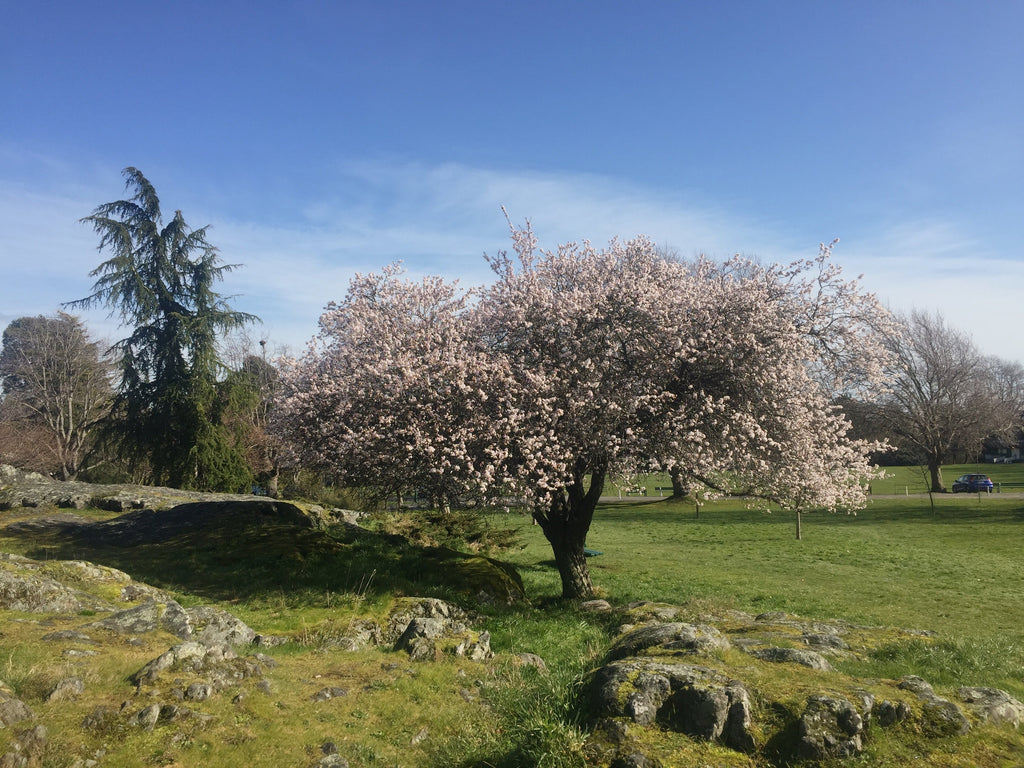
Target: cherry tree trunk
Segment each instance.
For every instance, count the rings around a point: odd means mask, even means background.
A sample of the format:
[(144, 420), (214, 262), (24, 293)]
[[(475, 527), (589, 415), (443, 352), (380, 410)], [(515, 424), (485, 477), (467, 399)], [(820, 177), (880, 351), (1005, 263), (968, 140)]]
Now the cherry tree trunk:
[(565, 535), (555, 541), (550, 540), (562, 583), (562, 597), (568, 599), (585, 599), (593, 596), (593, 587), (585, 554), (585, 533), (581, 536), (573, 534)]
[(535, 513), (534, 518), (541, 526), (545, 536), (551, 545), (562, 583), (562, 597), (566, 599), (585, 599), (593, 596), (594, 592), (585, 555), (586, 538), (605, 480), (606, 468), (603, 464), (590, 471), (590, 489), (585, 489), (584, 479), (585, 475), (584, 464), (580, 462), (573, 483), (553, 498), (549, 509)]
[(675, 467), (671, 470), (670, 474), (672, 490), (672, 497), (676, 499), (683, 499), (687, 494), (686, 489), (683, 484), (683, 477), (681, 469)]

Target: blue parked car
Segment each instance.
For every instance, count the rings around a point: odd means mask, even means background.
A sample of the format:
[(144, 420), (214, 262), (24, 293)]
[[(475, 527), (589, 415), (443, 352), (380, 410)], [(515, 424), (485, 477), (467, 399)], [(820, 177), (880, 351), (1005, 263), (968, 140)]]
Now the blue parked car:
[(958, 478), (953, 482), (952, 489), (952, 493), (965, 492), (979, 493), (981, 492), (992, 493), (994, 485), (988, 476), (981, 474), (964, 474)]

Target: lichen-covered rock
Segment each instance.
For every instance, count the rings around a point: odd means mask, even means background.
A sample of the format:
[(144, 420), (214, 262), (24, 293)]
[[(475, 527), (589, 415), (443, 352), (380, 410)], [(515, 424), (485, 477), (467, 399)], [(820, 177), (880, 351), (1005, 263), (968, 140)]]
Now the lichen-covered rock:
[(831, 651), (845, 651), (850, 648), (844, 639), (835, 634), (818, 633), (810, 632), (803, 635), (801, 639), (804, 643), (814, 648)]
[(174, 600), (163, 603), (149, 602), (132, 608), (116, 612), (106, 618), (90, 623), (86, 627), (102, 628), (122, 634), (137, 635), (156, 631), (162, 629), (182, 639), (192, 638), (193, 628), (188, 613)]
[(832, 671), (831, 665), (819, 654), (811, 650), (779, 647), (774, 647), (747, 650), (751, 655), (762, 660), (774, 663), (793, 663), (820, 671)]
[(208, 656), (214, 656), (218, 659), (231, 658), (236, 655), (232, 649), (226, 648), (216, 651), (197, 642), (192, 641), (173, 646), (167, 651), (148, 663), (132, 677), (133, 681), (151, 683), (155, 681), (161, 673), (171, 669), (183, 669), (191, 671), (201, 670), (206, 662)]
[(888, 727), (909, 720), (912, 716), (912, 711), (908, 704), (902, 701), (894, 702), (886, 699), (881, 701), (876, 704), (872, 711), (872, 716), (877, 723), (883, 727)]
[(139, 601), (164, 603), (173, 599), (170, 593), (143, 583), (133, 582), (124, 586), (120, 593), (119, 599), (124, 602), (141, 602)]
[(224, 645), (244, 645), (251, 644), (256, 636), (255, 631), (233, 615), (221, 609), (208, 606), (200, 606), (188, 609), (186, 613), (191, 624), (193, 636), (199, 642), (209, 647)]
[(42, 768), (48, 737), (47, 729), (41, 724), (36, 726), (19, 732), (11, 742), (9, 750), (0, 757), (0, 768)]
[(85, 689), (84, 682), (81, 677), (73, 677), (59, 680), (47, 695), (45, 699), (47, 703), (57, 702), (76, 699), (83, 694)]
[(369, 619), (354, 619), (349, 624), (341, 638), (337, 640), (336, 645), (344, 650), (354, 651), (382, 643), (383, 635), (380, 625), (376, 622)]
[(705, 667), (645, 659), (631, 659), (611, 663), (598, 670), (591, 681), (591, 698), (596, 715), (608, 717), (627, 717), (639, 725), (649, 725), (656, 722), (663, 727), (708, 741), (719, 741), (734, 749), (748, 751), (755, 747), (751, 726), (749, 696), (743, 684)]
[(980, 687), (961, 687), (958, 692), (959, 699), (966, 703), (970, 710), (983, 721), (997, 724), (1004, 723), (1011, 723), (1016, 729), (1024, 719), (1024, 704), (1000, 689)]
[(937, 697), (923, 702), (922, 723), (923, 730), (932, 735), (943, 736), (965, 735), (970, 729), (970, 722), (957, 705), (951, 701)]
[(13, 691), (0, 681), (0, 727), (9, 727), (15, 724), (34, 717), (32, 710), (14, 695)]
[(456, 656), (465, 657), (473, 661), (484, 661), (493, 657), (493, 652), (490, 645), (490, 632), (482, 631), (474, 638), (469, 638), (457, 645), (454, 651)]
[(415, 619), (426, 619), (439, 620), (442, 624), (425, 624), (421, 627), (445, 625), (450, 634), (467, 631), (469, 617), (467, 613), (453, 604), (436, 598), (404, 598), (397, 601), (382, 632), (382, 640), (386, 643), (396, 643), (401, 636), (408, 631), (409, 624)]
[(904, 676), (897, 687), (915, 693), (922, 701), (921, 725), (924, 732), (934, 736), (949, 736), (966, 734), (970, 729), (970, 722), (957, 705), (953, 702), (936, 695), (931, 685), (918, 676)]
[(79, 589), (67, 586), (54, 579), (39, 573), (32, 561), (8, 560), (0, 564), (0, 609), (32, 613), (61, 614), (75, 614), (85, 610), (109, 610), (114, 607), (105, 601)]
[(129, 584), (132, 580), (131, 576), (124, 572), (115, 568), (79, 560), (64, 560), (45, 563), (43, 570), (48, 575), (64, 580), (82, 580), (97, 583)]
[(729, 649), (730, 642), (714, 628), (707, 625), (694, 625), (682, 623), (650, 623), (627, 631), (614, 644), (608, 654), (610, 661), (638, 655), (655, 648), (660, 650), (690, 653), (707, 653)]
[(810, 697), (799, 722), (800, 755), (805, 758), (818, 761), (839, 758), (846, 758), (858, 756), (863, 751), (864, 723), (863, 717), (849, 701), (838, 697), (820, 695)]

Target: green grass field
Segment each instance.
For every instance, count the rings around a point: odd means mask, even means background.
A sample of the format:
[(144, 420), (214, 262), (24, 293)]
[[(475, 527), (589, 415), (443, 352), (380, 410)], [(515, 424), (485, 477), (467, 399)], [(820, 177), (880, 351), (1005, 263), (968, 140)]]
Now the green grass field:
[[(951, 487), (953, 482), (958, 476), (968, 473), (987, 474), (997, 486), (997, 492), (999, 483), (1024, 483), (1024, 463), (1006, 464), (988, 464), (974, 463), (949, 465), (942, 467), (943, 480), (947, 488)], [(871, 484), (873, 494), (903, 494), (926, 493), (928, 489), (928, 481), (921, 467), (886, 467), (886, 477)], [(1018, 492), (1024, 489), (1013, 489)]]
[[(597, 511), (587, 545), (604, 553), (589, 560), (594, 584), (615, 605), (643, 599), (683, 604), (692, 600), (754, 612), (783, 611), (810, 617), (933, 631), (964, 654), (975, 648), (980, 658), (961, 663), (971, 674), (962, 684), (995, 685), (1024, 694), (1024, 498), (1011, 496), (937, 495), (934, 514), (926, 497), (873, 499), (858, 515), (805, 514), (802, 540), (797, 541), (792, 514), (748, 509), (736, 500), (702, 505), (698, 519), (692, 504), (653, 500), (606, 505)], [(531, 594), (555, 601), (560, 587), (549, 548), (538, 527), (519, 517), (524, 548), (513, 554)], [(907, 658), (900, 672), (908, 675), (923, 660)], [(927, 673), (951, 677), (954, 670), (932, 669), (924, 658)], [(1003, 655), (1005, 664), (987, 657)]]

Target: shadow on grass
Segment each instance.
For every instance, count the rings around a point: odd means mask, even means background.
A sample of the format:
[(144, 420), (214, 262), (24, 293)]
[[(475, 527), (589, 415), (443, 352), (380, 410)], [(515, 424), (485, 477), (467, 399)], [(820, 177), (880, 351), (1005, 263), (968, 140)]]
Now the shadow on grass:
[(322, 603), (325, 594), (349, 594), (370, 597), (398, 594), (452, 598), (471, 596), (496, 580), (508, 580), (503, 586), (522, 586), (512, 567), (481, 556), (466, 554), (449, 549), (416, 546), (399, 536), (380, 534), (349, 526), (331, 527), (328, 531), (263, 522), (206, 527), (152, 542), (136, 542), (128, 546), (94, 541), (74, 530), (3, 530), (2, 536), (20, 541), (19, 549), (33, 559), (85, 560), (121, 569), (137, 580), (171, 591), (224, 602), (282, 598), (294, 605)]

